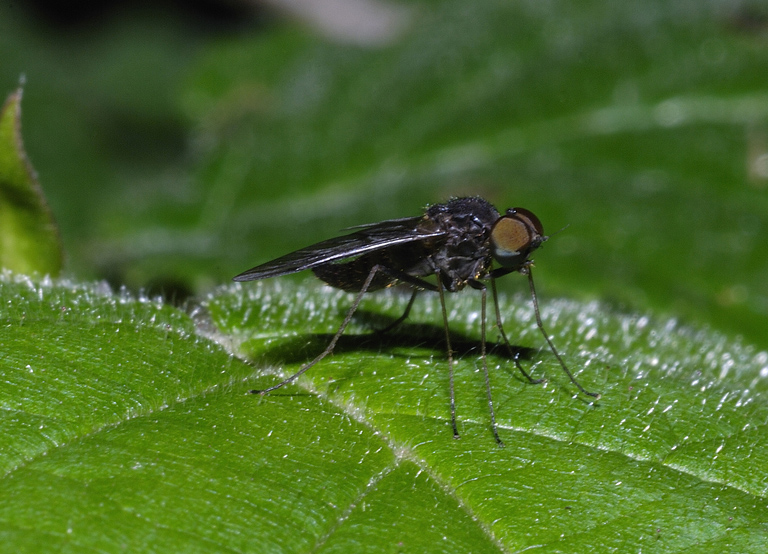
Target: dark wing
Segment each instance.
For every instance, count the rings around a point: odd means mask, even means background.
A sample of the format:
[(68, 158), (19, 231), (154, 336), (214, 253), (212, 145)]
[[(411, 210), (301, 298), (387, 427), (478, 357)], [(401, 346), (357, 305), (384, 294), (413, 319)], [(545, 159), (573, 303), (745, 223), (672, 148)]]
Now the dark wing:
[(386, 248), (395, 245), (441, 236), (445, 233), (429, 225), (419, 225), (428, 221), (422, 216), (392, 220), (356, 227), (357, 231), (351, 234), (326, 240), (296, 251), (248, 270), (234, 277), (234, 281), (251, 281), (290, 274), (328, 263)]
[(380, 222), (363, 224), (347, 227), (342, 229), (343, 231), (365, 229), (377, 228), (381, 226), (394, 227), (397, 225), (410, 226), (423, 220), (424, 216), (418, 216), (414, 217), (402, 218), (387, 220)]

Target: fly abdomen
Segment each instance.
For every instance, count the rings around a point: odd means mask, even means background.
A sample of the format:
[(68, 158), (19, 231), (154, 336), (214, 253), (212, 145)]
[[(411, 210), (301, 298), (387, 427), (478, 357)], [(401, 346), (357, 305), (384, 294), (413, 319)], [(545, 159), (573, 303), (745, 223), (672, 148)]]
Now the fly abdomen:
[[(360, 291), (376, 262), (369, 256), (362, 256), (351, 261), (340, 263), (329, 263), (312, 268), (313, 273), (320, 279), (331, 286), (349, 292), (356, 292)], [(369, 286), (368, 291), (380, 290), (394, 284), (396, 280), (382, 272), (377, 272)]]

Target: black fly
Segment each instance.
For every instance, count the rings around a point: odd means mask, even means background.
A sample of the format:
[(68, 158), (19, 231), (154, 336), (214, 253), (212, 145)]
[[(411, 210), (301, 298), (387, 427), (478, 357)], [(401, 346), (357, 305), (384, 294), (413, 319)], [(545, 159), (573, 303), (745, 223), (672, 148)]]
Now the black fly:
[[(391, 220), (356, 227), (354, 233), (323, 241), (253, 268), (235, 277), (234, 281), (250, 281), (285, 275), (309, 269), (329, 285), (357, 294), (340, 327), (324, 351), (285, 380), (267, 389), (249, 391), (253, 393), (265, 394), (293, 381), (332, 352), (359, 305), (364, 294), (400, 283), (411, 285), (414, 291), (403, 315), (386, 329), (392, 328), (406, 319), (418, 291), (427, 290), (439, 292), (448, 353), (451, 421), (455, 439), (459, 437), (456, 421), (453, 362), (444, 292), (457, 292), (468, 286), (481, 291), (481, 354), (493, 435), (499, 445), (504, 446), (497, 432), (486, 359), (486, 284), (482, 281), (490, 281), (495, 306), (497, 326), (508, 347), (509, 342), (502, 328), (495, 279), (514, 272), (527, 275), (537, 324), (550, 348), (568, 377), (583, 394), (599, 399), (599, 394), (587, 391), (577, 382), (558, 353), (544, 328), (540, 315), (531, 269), (533, 262), (528, 256), (548, 239), (538, 218), (531, 212), (522, 208), (509, 208), (503, 216), (487, 201), (478, 197), (466, 197), (431, 206), (423, 216)], [(525, 372), (515, 356), (517, 367), (530, 382), (539, 383)], [(422, 278), (433, 275), (437, 278), (434, 284)], [(500, 267), (492, 268), (494, 260)]]

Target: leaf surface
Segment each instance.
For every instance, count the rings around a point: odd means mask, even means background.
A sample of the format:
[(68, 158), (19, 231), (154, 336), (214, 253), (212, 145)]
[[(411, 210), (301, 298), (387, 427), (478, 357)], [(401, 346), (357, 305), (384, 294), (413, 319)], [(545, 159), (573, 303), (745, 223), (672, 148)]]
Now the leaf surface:
[[(568, 362), (586, 387), (599, 390), (604, 398), (593, 404), (578, 396), (547, 352), (527, 351), (535, 374), (549, 378), (545, 385), (531, 385), (518, 376), (507, 354), (497, 348), (489, 357), (499, 428), (507, 448), (498, 448), (491, 435), (478, 357), (477, 297), (469, 293), (449, 298), (457, 353), (456, 380), (460, 440), (453, 440), (449, 422), (447, 370), (435, 297), (424, 295), (401, 330), (381, 338), (369, 330), (398, 316), (408, 298), (397, 294), (371, 295), (335, 353), (293, 384), (260, 398), (246, 391), (277, 382), (269, 373), (289, 374), (322, 349), (351, 299), (344, 294), (282, 282), (225, 288), (207, 298), (206, 309), (190, 316), (158, 302), (67, 282), (37, 283), (5, 275), (2, 284), (2, 461), (0, 535), (16, 551), (70, 551), (166, 550), (204, 552), (273, 552), (340, 551), (511, 552), (534, 547), (546, 552), (595, 551), (703, 552), (714, 547), (759, 553), (766, 530), (765, 418), (766, 354), (712, 332), (607, 311), (598, 305), (561, 301), (545, 304), (544, 316)], [(538, 348), (541, 341), (524, 297), (501, 297), (507, 327), (516, 346)], [(236, 350), (248, 363), (225, 352)]]

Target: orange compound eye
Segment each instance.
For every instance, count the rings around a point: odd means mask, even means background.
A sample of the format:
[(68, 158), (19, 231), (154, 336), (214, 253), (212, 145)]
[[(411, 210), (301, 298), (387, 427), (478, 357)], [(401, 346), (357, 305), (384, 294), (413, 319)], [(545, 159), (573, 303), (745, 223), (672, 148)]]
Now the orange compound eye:
[(501, 266), (514, 269), (522, 267), (527, 260), (530, 253), (534, 250), (547, 238), (543, 236), (543, 228), (537, 217), (530, 211), (520, 208), (507, 210), (507, 214), (498, 219), (491, 230), (491, 246), (492, 256)]
[(544, 233), (543, 226), (537, 216), (530, 211), (524, 208), (513, 208), (507, 211), (507, 216), (515, 215), (522, 221), (533, 227), (537, 234), (543, 237)]

